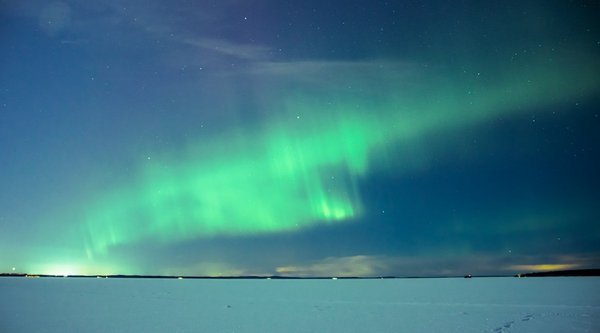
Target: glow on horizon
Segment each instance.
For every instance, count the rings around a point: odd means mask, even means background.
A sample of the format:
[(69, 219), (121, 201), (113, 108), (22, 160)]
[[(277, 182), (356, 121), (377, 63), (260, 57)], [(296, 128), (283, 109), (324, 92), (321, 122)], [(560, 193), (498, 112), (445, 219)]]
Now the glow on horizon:
[(37, 270), (29, 273), (52, 275), (61, 276), (83, 275), (84, 272), (80, 266), (73, 264), (59, 263), (57, 264), (51, 264), (43, 265)]
[(556, 271), (574, 269), (581, 265), (575, 264), (530, 264), (528, 265), (516, 265), (510, 266), (511, 269), (521, 271), (535, 272), (538, 271)]
[(50, 260), (48, 263), (33, 264), (29, 266), (21, 273), (45, 275), (63, 276), (86, 275), (90, 276), (95, 275), (103, 276), (126, 273), (126, 272), (114, 265), (107, 265), (102, 263), (86, 261), (81, 259), (77, 260), (72, 259), (57, 261)]

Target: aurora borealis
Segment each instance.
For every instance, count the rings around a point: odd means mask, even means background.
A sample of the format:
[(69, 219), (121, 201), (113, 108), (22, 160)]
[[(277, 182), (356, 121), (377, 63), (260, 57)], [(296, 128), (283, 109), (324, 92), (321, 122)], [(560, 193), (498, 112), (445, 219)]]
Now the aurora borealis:
[(240, 1), (161, 2), (150, 5), (137, 1), (85, 3), (80, 1), (3, 3), (1, 82), (0, 147), (2, 153), (0, 211), (0, 271), (79, 274), (312, 275), (396, 275), (507, 274), (526, 267), (595, 267), (600, 263), (598, 166), (600, 65), (597, 4), (577, 3), (518, 2), (492, 5), (465, 2), (455, 6), (439, 1), (427, 3), (350, 1), (325, 3), (263, 0), (250, 5)]

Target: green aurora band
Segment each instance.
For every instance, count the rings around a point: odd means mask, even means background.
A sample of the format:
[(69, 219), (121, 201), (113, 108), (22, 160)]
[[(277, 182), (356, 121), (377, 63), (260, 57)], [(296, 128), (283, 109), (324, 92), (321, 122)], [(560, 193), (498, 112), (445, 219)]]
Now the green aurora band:
[[(300, 93), (288, 96), (278, 117), (272, 116), (251, 130), (236, 131), (190, 146), (187, 154), (176, 154), (170, 158), (155, 159), (142, 169), (138, 181), (107, 194), (88, 208), (81, 232), (84, 236), (88, 258), (107, 253), (111, 247), (147, 240), (169, 243), (187, 239), (217, 236), (234, 236), (293, 231), (318, 225), (358, 220), (368, 207), (363, 206), (358, 185), (360, 178), (366, 176), (378, 161), (384, 161), (402, 146), (414, 144), (432, 134), (443, 135), (530, 108), (566, 103), (570, 98), (592, 96), (597, 90), (599, 81), (586, 68), (573, 67), (555, 67), (501, 75), (474, 90), (468, 88), (466, 83), (455, 84), (449, 80), (429, 79), (427, 89), (420, 87), (412, 91), (399, 88), (377, 94), (387, 97), (375, 100), (341, 94), (338, 103), (323, 103), (318, 97)], [(393, 160), (393, 170), (402, 170), (402, 161)]]

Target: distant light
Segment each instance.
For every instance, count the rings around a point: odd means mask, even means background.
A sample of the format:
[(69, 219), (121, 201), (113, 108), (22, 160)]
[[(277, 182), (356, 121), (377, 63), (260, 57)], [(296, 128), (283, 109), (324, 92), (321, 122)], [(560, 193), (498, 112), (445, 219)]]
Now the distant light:
[(12, 267), (12, 271), (15, 271), (16, 269), (16, 267)]
[(337, 280), (339, 278), (335, 277), (332, 277), (332, 280)]
[(179, 280), (183, 279), (183, 277), (178, 277)]

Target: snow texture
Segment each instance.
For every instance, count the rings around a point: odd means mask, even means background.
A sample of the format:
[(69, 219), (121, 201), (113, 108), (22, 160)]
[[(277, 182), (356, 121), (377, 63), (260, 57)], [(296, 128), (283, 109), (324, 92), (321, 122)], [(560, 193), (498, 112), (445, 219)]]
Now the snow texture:
[(591, 332), (600, 332), (600, 277), (581, 278), (516, 278), (327, 280), (233, 280), (149, 279), (0, 278), (0, 332), (362, 332)]

